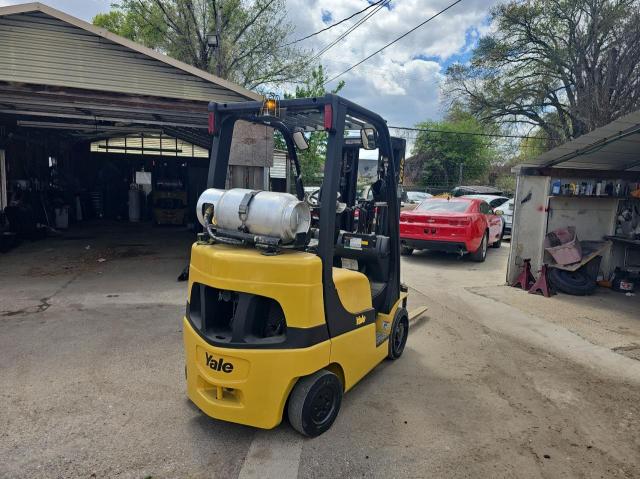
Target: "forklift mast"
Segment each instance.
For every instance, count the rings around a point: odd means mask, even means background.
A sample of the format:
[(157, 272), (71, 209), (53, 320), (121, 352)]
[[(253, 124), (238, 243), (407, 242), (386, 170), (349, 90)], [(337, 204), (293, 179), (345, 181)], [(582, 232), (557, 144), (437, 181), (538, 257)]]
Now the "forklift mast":
[[(399, 202), (397, 188), (401, 175), (405, 144), (403, 139), (391, 138), (386, 122), (377, 114), (334, 94), (328, 94), (322, 97), (259, 102), (225, 103), (209, 103), (209, 129), (213, 136), (208, 183), (208, 188), (225, 189), (226, 180), (233, 129), (236, 121), (242, 120), (269, 126), (280, 132), (286, 144), (288, 153), (295, 168), (296, 194), (299, 200), (304, 200), (302, 177), (293, 135), (297, 132), (324, 131), (327, 135), (323, 182), (319, 197), (319, 227), (317, 233), (318, 243), (314, 251), (322, 259), (322, 277), (326, 315), (332, 335), (342, 333), (340, 324), (346, 324), (345, 318), (351, 316), (342, 306), (333, 281), (333, 269), (336, 256), (346, 257), (356, 256), (364, 261), (369, 261), (378, 273), (381, 293), (376, 301), (377, 310), (388, 313), (398, 301), (400, 290)], [(375, 202), (370, 208), (382, 218), (373, 231), (355, 231), (353, 215), (337, 215), (335, 197), (352, 209), (357, 206), (357, 174), (359, 149), (364, 146), (363, 131), (369, 132), (379, 155)], [(356, 254), (344, 246), (355, 234), (367, 247)], [(346, 137), (347, 131), (361, 131), (361, 140)], [(382, 245), (385, 250), (381, 253), (372, 250)], [(336, 235), (336, 231), (343, 231), (344, 235)]]

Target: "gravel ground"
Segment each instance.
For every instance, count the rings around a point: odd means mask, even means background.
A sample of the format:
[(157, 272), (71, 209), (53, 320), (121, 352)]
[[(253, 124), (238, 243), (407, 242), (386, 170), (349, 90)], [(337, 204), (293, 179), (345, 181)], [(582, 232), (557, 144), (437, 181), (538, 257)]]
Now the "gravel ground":
[[(301, 439), (285, 422), (278, 430), (284, 444), (298, 447), (298, 477), (640, 477), (640, 362), (611, 349), (634, 343), (640, 318), (617, 315), (601, 328), (591, 318), (597, 308), (616, 308), (614, 299), (603, 296), (604, 304), (582, 306), (571, 298), (558, 296), (550, 300), (506, 293), (503, 285), (508, 243), (498, 250), (490, 250), (486, 264), (467, 263), (452, 256), (423, 253), (402, 260), (404, 281), (411, 287), (411, 305), (429, 305), (429, 311), (413, 325), (403, 359), (382, 364), (344, 397), (343, 408), (333, 428), (318, 439)], [(185, 284), (174, 281), (188, 258), (189, 235), (175, 229), (114, 225), (108, 235), (103, 227), (88, 227), (66, 238), (27, 244), (0, 258), (0, 477), (247, 477), (248, 461), (266, 464), (278, 459), (278, 449), (268, 450), (256, 459), (247, 454), (259, 438), (269, 438), (269, 432), (207, 419), (185, 398), (180, 318), (184, 308)], [(595, 323), (589, 334), (581, 334), (583, 324)], [(565, 311), (560, 320), (551, 318), (553, 309)], [(606, 336), (607, 327), (618, 336)]]

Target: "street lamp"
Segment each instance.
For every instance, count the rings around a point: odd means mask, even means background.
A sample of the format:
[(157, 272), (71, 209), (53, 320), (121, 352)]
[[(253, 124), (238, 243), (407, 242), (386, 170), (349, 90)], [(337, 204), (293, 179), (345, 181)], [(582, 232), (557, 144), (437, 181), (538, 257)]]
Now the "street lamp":
[(206, 41), (209, 48), (214, 49), (218, 47), (219, 39), (218, 40), (218, 35), (214, 33), (210, 33), (206, 35)]

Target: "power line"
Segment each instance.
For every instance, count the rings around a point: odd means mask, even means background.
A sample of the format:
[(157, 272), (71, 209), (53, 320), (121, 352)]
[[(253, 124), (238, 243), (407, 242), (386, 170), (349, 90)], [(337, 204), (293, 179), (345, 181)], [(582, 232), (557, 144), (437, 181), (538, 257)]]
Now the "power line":
[(325, 53), (339, 42), (345, 38), (373, 16), (379, 11), (390, 3), (391, 0), (382, 0), (382, 2), (376, 6), (372, 12), (370, 12), (364, 17), (342, 34), (340, 35), (333, 41), (322, 49), (310, 59), (308, 63), (311, 63)]
[(383, 0), (380, 4), (376, 6), (374, 10), (361, 19), (346, 31), (331, 42), (312, 57), (311, 62), (318, 58), (338, 43), (349, 35), (364, 23), (372, 17), (385, 6), (391, 1), (389, 0)]
[[(367, 69), (378, 73), (383, 72), (389, 73), (393, 78), (398, 77), (402, 77), (402, 79), (421, 80), (425, 80), (424, 74), (419, 71), (414, 71), (410, 73), (377, 66), (373, 65), (362, 65), (361, 68)], [(329, 63), (333, 63), (337, 64), (350, 65), (350, 61), (344, 61), (333, 59), (324, 59), (322, 64)], [(431, 78), (428, 84), (440, 83), (443, 80), (433, 77), (435, 78)], [(403, 66), (405, 65), (396, 64), (399, 66)]]
[[(542, 152), (547, 150), (545, 148), (534, 145), (520, 145), (514, 146), (497, 144), (493, 143), (487, 143), (487, 146), (491, 146), (491, 148), (505, 150), (503, 151), (508, 152), (523, 149), (538, 150)], [(459, 145), (478, 145), (470, 140), (464, 140), (449, 138), (441, 138), (439, 139), (428, 140), (425, 144), (442, 145), (452, 144)], [(402, 137), (408, 140), (417, 140), (417, 137), (412, 137), (404, 136)]]
[(362, 13), (379, 4), (385, 0), (379, 0), (370, 4), (366, 7), (341, 20), (322, 29), (306, 36), (291, 42), (283, 45), (285, 47), (300, 42), (317, 35), (333, 28), (341, 24)]
[(481, 133), (475, 132), (453, 131), (442, 130), (434, 129), (427, 129), (411, 127), (390, 126), (387, 128), (410, 131), (434, 133), (449, 134), (463, 135), (478, 136), (486, 137), (507, 138), (530, 139), (553, 140), (553, 138), (549, 138), (537, 136), (516, 135), (502, 134)]
[(436, 18), (462, 1), (463, 0), (457, 0), (442, 10), (438, 12), (402, 35), (398, 37), (375, 52), (365, 58), (359, 62), (353, 65), (346, 70), (328, 80), (323, 84), (326, 84), (336, 79), (350, 71), (371, 58), (416, 30), (432, 20)]
[[(489, 145), (493, 148), (505, 149), (507, 148), (511, 150), (516, 149), (528, 149), (546, 151), (546, 148), (535, 145), (528, 145), (524, 144), (512, 145), (497, 143), (493, 142), (498, 138), (492, 140), (490, 139), (485, 140), (487, 145)], [(435, 139), (430, 139), (426, 141), (426, 144), (445, 144), (468, 145), (475, 145), (479, 144), (470, 139), (448, 138), (439, 138)], [(420, 139), (416, 136), (403, 135), (400, 137), (410, 140), (417, 140)]]
[[(516, 150), (525, 149), (545, 151), (545, 147), (537, 145), (520, 143), (516, 145), (506, 143), (499, 141), (503, 138), (497, 136), (492, 136), (482, 137), (485, 144), (496, 149), (503, 149), (508, 148), (511, 150), (515, 149)], [(463, 138), (447, 136), (443, 137), (426, 139), (426, 144), (444, 145), (448, 144), (465, 145), (477, 145), (479, 144), (471, 139), (473, 138)], [(416, 140), (420, 139), (419, 132), (405, 132), (403, 133), (398, 133), (399, 136), (408, 140)], [(455, 133), (453, 132), (444, 132), (447, 133)], [(507, 139), (511, 138), (507, 135)], [(466, 132), (459, 132), (463, 134)]]

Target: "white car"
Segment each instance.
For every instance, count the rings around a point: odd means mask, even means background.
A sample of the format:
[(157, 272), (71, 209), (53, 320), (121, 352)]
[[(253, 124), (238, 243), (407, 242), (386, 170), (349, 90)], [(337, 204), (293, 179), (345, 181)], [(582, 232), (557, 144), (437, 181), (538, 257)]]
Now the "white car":
[[(471, 195), (466, 195), (462, 197), (480, 199), (488, 203), (491, 208), (501, 217), (502, 223), (502, 233), (501, 237), (507, 234), (506, 224), (506, 220), (503, 216), (504, 212), (502, 206), (509, 201), (508, 197), (496, 195), (478, 194)], [(510, 226), (509, 228), (509, 235), (510, 233)]]
[(471, 195), (464, 195), (464, 197), (471, 198), (475, 198), (483, 200), (487, 202), (494, 209), (500, 206), (509, 201), (509, 198), (504, 196), (492, 195), (476, 194)]
[(427, 198), (431, 198), (433, 195), (430, 194), (425, 192), (419, 191), (408, 191), (406, 192), (407, 198), (407, 202), (411, 204), (418, 204), (420, 203)]
[(498, 208), (496, 212), (502, 212), (502, 217), (504, 221), (504, 234), (511, 235), (512, 233), (512, 226), (514, 206), (514, 199), (511, 199), (505, 203)]

